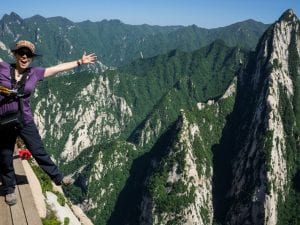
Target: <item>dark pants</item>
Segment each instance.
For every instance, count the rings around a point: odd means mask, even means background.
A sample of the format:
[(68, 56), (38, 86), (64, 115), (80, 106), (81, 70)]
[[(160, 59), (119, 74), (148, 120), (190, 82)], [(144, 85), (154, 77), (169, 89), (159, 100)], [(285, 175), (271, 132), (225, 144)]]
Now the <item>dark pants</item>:
[(36, 126), (34, 122), (28, 124), (25, 124), (22, 129), (0, 130), (0, 174), (2, 178), (3, 190), (6, 193), (10, 193), (14, 192), (15, 187), (16, 183), (14, 170), (13, 163), (13, 156), (14, 148), (17, 136), (19, 135), (22, 139), (36, 161), (39, 165), (57, 185), (62, 181), (63, 175), (59, 170), (55, 163), (51, 159), (47, 152), (45, 150), (40, 136)]

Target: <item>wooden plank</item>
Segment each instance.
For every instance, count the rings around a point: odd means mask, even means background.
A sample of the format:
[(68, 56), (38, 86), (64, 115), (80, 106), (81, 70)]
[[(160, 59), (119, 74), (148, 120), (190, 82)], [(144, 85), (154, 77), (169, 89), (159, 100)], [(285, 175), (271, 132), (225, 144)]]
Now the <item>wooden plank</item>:
[(37, 210), (36, 206), (34, 202), (32, 191), (28, 182), (22, 163), (21, 159), (15, 154), (13, 162), (15, 170), (17, 185), (15, 191), (17, 198), (17, 204), (12, 206), (8, 206), (5, 201), (5, 194), (0, 190), (0, 225), (42, 225), (42, 222)]
[(14, 161), (14, 165), (18, 187), (18, 188), (20, 195), (20, 199), (24, 207), (24, 213), (28, 224), (33, 225), (42, 225), (42, 222), (39, 216), (34, 200), (31, 188), (30, 187), (20, 158), (16, 158)]
[(21, 194), (22, 201), (24, 206), (24, 210), (28, 224), (33, 225), (42, 225), (42, 223), (41, 218), (40, 218), (35, 204), (34, 201), (31, 190), (29, 185), (19, 185), (19, 189)]
[(11, 211), (12, 219), (14, 225), (28, 225), (24, 211), (23, 206), (20, 195), (18, 187), (16, 187), (15, 191), (17, 198), (17, 204), (10, 206)]
[(20, 193), (18, 185), (20, 185), (22, 184), (24, 180), (24, 176), (22, 173), (22, 169), (20, 164), (21, 162), (19, 158), (15, 155), (14, 158), (13, 163), (15, 171), (16, 177), (17, 186), (16, 187), (15, 192), (17, 196), (17, 204), (12, 206), (11, 207), (11, 212), (14, 225), (27, 225), (26, 216), (24, 210), (23, 203), (20, 194), (22, 193)]
[(10, 207), (6, 204), (5, 199), (4, 193), (3, 195), (1, 192), (0, 199), (0, 225), (13, 225), (11, 216)]

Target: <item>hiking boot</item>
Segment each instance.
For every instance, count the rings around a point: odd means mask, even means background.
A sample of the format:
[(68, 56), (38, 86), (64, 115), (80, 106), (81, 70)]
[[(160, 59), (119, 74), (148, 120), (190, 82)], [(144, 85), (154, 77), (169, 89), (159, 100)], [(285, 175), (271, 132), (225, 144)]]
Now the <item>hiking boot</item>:
[(67, 185), (72, 185), (75, 181), (70, 175), (68, 176), (64, 176), (61, 183), (63, 184), (61, 185), (69, 186)]
[(6, 194), (5, 197), (5, 202), (9, 205), (11, 206), (16, 204), (17, 202), (17, 197), (15, 193), (8, 193), (10, 194)]

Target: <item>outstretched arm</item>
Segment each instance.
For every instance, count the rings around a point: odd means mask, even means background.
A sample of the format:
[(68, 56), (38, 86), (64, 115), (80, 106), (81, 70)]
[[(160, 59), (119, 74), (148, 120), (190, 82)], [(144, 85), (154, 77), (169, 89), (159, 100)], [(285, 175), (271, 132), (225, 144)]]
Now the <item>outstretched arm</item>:
[(84, 53), (81, 58), (81, 59), (69, 62), (62, 63), (55, 66), (49, 67), (45, 69), (45, 72), (44, 77), (48, 77), (56, 74), (60, 72), (66, 71), (77, 67), (83, 64), (95, 63), (97, 56), (93, 53), (86, 55), (88, 54)]

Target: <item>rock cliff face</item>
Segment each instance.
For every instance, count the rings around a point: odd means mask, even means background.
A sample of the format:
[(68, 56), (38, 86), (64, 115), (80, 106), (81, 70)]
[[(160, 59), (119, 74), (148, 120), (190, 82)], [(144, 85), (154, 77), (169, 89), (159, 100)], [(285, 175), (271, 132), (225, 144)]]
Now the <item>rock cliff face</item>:
[[(244, 91), (249, 96), (241, 100), (248, 102), (248, 107), (245, 107), (242, 116), (248, 121), (240, 124), (239, 131), (244, 134), (238, 136), (239, 143), (236, 143), (236, 149), (237, 155), (234, 159), (232, 172), (233, 176), (230, 193), (233, 204), (229, 210), (226, 219), (231, 224), (267, 224), (265, 225), (277, 224), (279, 217), (279, 207), (285, 200), (290, 188), (291, 167), (296, 165), (288, 165), (290, 162), (289, 155), (291, 150), (286, 148), (291, 144), (289, 142), (287, 126), (293, 126), (293, 129), (297, 129), (296, 112), (297, 114), (296, 103), (297, 86), (294, 71), (299, 75), (299, 66), (300, 40), (299, 21), (291, 9), (283, 14), (281, 18), (265, 33), (257, 47), (254, 62), (250, 73), (246, 73), (241, 76), (247, 75), (248, 82), (244, 84)], [(282, 113), (287, 106), (283, 104), (288, 104), (292, 109), (289, 115)], [(294, 133), (292, 138), (299, 139), (298, 134)], [(239, 107), (246, 106), (245, 103), (241, 103)], [(287, 117), (295, 118), (287, 121)], [(247, 89), (245, 85), (249, 85)]]
[[(102, 141), (104, 137), (109, 139), (120, 134), (125, 125), (130, 119), (132, 115), (131, 108), (126, 102), (124, 98), (116, 96), (110, 88), (114, 85), (109, 83), (109, 80), (100, 75), (91, 79), (90, 83), (80, 88), (75, 96), (67, 102), (65, 100), (55, 93), (49, 93), (47, 100), (43, 99), (37, 103), (35, 117), (38, 126), (42, 132), (42, 137), (50, 136), (54, 139), (59, 140), (63, 137), (65, 141), (62, 147), (61, 158), (67, 161), (73, 160), (75, 158), (80, 154), (81, 150), (94, 145)], [(50, 113), (48, 114), (50, 108), (58, 113), (54, 115)], [(67, 88), (71, 85), (67, 82), (62, 85)], [(78, 104), (78, 102), (84, 102), (84, 104)], [(39, 95), (37, 91), (36, 98)], [(74, 107), (74, 105), (78, 105), (78, 107)]]
[(152, 165), (154, 171), (147, 181), (148, 193), (144, 195), (141, 207), (142, 211), (140, 219), (140, 224), (185, 224), (204, 225), (213, 223), (213, 198), (212, 193), (213, 171), (211, 147), (219, 142), (225, 123), (227, 115), (232, 111), (236, 87), (234, 82), (219, 100), (215, 101), (211, 100), (206, 103), (200, 103), (191, 111), (186, 112), (182, 111), (174, 130), (174, 136), (170, 145), (166, 147), (167, 154), (159, 162), (154, 157)]

